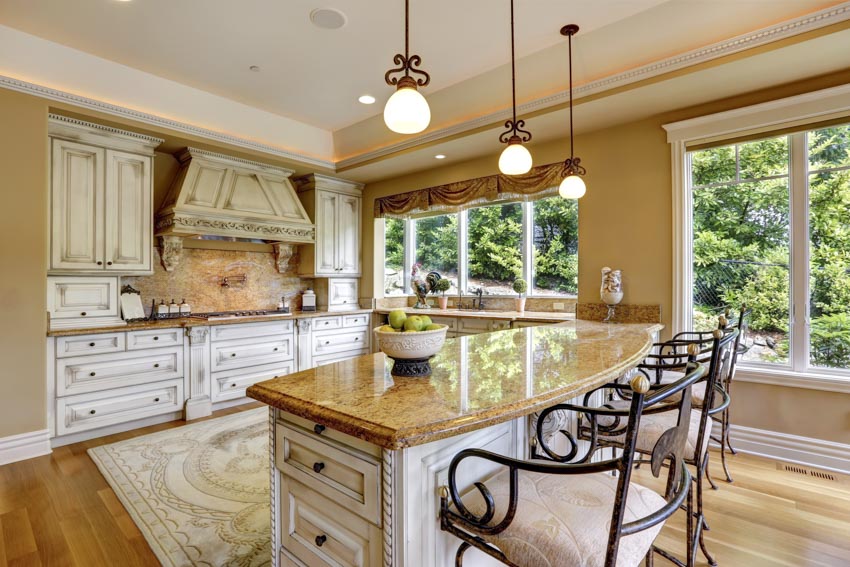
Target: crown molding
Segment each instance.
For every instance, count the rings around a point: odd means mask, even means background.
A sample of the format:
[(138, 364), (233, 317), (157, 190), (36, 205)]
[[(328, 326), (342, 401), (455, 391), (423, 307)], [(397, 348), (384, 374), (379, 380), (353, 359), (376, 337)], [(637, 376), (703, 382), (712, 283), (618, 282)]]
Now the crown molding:
[[(736, 37), (584, 84), (573, 88), (573, 99), (579, 99), (697, 65), (773, 42), (845, 21), (850, 19), (850, 1), (836, 6)], [(512, 116), (511, 109), (505, 109), (444, 128), (436, 130), (336, 162), (336, 171), (342, 171), (419, 146), (462, 134), (469, 131), (502, 123)], [(517, 114), (529, 114), (567, 103), (569, 99), (569, 90), (558, 92), (517, 106)]]
[(313, 166), (335, 170), (334, 162), (300, 154), (255, 141), (151, 114), (32, 83), (6, 76), (0, 75), (0, 87), (79, 107), (88, 109), (154, 126), (163, 127), (180, 132), (231, 145), (261, 152)]

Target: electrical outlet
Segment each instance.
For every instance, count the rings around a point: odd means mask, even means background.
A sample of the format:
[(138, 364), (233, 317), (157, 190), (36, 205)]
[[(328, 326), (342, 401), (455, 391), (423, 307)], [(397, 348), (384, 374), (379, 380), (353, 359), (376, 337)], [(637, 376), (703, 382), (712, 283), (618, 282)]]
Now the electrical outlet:
[(565, 310), (565, 303), (561, 302), (557, 302), (553, 303), (553, 309), (557, 311), (561, 311)]

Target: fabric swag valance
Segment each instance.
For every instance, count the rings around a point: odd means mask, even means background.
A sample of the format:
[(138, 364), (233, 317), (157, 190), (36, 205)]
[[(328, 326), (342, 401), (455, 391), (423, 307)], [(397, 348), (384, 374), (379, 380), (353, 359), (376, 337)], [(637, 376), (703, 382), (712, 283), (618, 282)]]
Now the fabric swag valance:
[(374, 211), (375, 218), (390, 217), (401, 217), (430, 211), (455, 212), (462, 209), (490, 202), (529, 197), (539, 198), (556, 194), (564, 173), (564, 166), (563, 162), (533, 167), (529, 173), (517, 176), (508, 176), (500, 174), (466, 180), (433, 187), (420, 189), (376, 199)]

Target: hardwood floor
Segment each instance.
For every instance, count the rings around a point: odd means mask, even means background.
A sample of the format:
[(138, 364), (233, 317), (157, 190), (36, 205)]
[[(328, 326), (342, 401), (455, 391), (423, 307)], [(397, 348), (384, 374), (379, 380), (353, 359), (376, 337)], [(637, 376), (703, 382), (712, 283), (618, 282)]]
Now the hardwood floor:
[[(56, 565), (61, 566), (157, 566), (157, 560), (133, 522), (86, 453), (87, 448), (182, 425), (184, 422), (173, 422), (55, 449), (52, 455), (0, 467), (0, 566)], [(712, 530), (706, 533), (708, 545), (722, 567), (801, 566), (850, 566), (850, 478), (837, 475), (835, 482), (778, 470), (776, 462), (744, 455), (731, 457), (734, 484), (719, 482), (719, 491), (706, 490), (706, 512)], [(678, 513), (665, 527), (656, 543), (681, 555), (684, 547), (683, 517)], [(217, 412), (214, 417), (254, 408), (261, 404), (252, 404)], [(636, 472), (637, 481), (650, 484), (651, 475), (645, 468)], [(657, 557), (656, 566), (670, 564)], [(719, 475), (719, 464), (712, 463), (714, 469)]]

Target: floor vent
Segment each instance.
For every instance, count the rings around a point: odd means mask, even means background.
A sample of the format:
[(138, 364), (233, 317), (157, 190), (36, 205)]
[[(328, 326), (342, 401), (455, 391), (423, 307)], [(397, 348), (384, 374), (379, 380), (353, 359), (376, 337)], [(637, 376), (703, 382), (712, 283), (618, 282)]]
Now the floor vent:
[(796, 474), (829, 481), (834, 482), (844, 482), (844, 478), (838, 474), (826, 471), (805, 467), (798, 465), (783, 463), (778, 463), (777, 468), (782, 471), (789, 472)]

